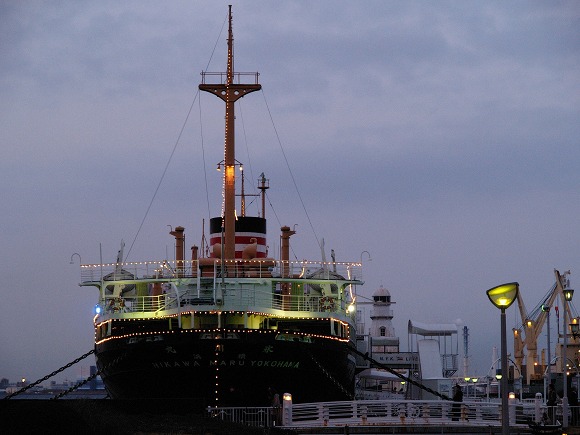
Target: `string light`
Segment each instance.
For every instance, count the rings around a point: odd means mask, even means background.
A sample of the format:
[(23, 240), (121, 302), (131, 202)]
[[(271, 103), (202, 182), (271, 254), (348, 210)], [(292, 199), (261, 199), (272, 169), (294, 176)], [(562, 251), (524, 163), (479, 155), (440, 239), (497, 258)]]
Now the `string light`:
[[(143, 312), (131, 312), (128, 318), (126, 312), (98, 313), (94, 316), (93, 321), (95, 328), (95, 344), (101, 344), (112, 340), (180, 333), (212, 334), (216, 335), (225, 334), (247, 334), (251, 333), (268, 334), (274, 333), (280, 336), (310, 338), (348, 342), (352, 325), (346, 321), (336, 318), (334, 313), (313, 316), (309, 315), (295, 316), (295, 311), (286, 313), (275, 308), (271, 309), (276, 312), (209, 309), (211, 310), (199, 310), (191, 309), (184, 311), (177, 307), (171, 314), (157, 311)], [(341, 325), (341, 336), (326, 334), (315, 334), (296, 331), (287, 332), (279, 330), (276, 325), (271, 329), (249, 328), (239, 329), (217, 328), (196, 328), (193, 319), (209, 316), (221, 315), (221, 313), (241, 317), (257, 317), (260, 323), (267, 319), (282, 320), (292, 319), (297, 321), (306, 320), (316, 322), (328, 322), (333, 321)], [(158, 331), (138, 332), (130, 332), (118, 335), (112, 335), (112, 325), (122, 322), (145, 322), (170, 320), (181, 316), (192, 316), (191, 328), (185, 329), (162, 329)], [(141, 262), (124, 263), (125, 268), (143, 267), (147, 268), (152, 267), (159, 271), (164, 270), (172, 273), (171, 262), (165, 261), (147, 261)], [(106, 281), (108, 286), (121, 282), (130, 284), (149, 283), (164, 283), (171, 284), (180, 282), (180, 279), (154, 278)], [(341, 296), (343, 291), (350, 297), (349, 309), (355, 302), (349, 273), (349, 280), (322, 280), (322, 282), (332, 282), (341, 283)], [(277, 261), (270, 259), (254, 259), (249, 261), (237, 260), (225, 260), (231, 264), (256, 264), (260, 267), (276, 265)], [(336, 264), (345, 265), (349, 268), (362, 265), (358, 263), (342, 263), (311, 261), (294, 262), (300, 265), (303, 270), (309, 265), (320, 264), (332, 265)], [(102, 265), (80, 265), (85, 270), (102, 270), (102, 267), (119, 267), (115, 262)], [(246, 283), (256, 283), (251, 278), (246, 281), (236, 279), (236, 285), (242, 285)], [(304, 283), (297, 281), (299, 286), (313, 281), (304, 279)], [(296, 282), (293, 280), (287, 281), (279, 279), (275, 282)], [(183, 263), (192, 265), (195, 261), (191, 260)], [(163, 327), (173, 328), (172, 324)]]
[[(362, 267), (362, 263), (358, 262), (328, 262), (303, 260), (301, 261), (289, 261), (288, 264), (297, 266), (302, 265), (335, 266), (344, 266), (345, 268)], [(168, 264), (174, 264), (176, 260), (160, 260), (158, 261), (127, 262), (121, 264), (123, 267), (130, 268), (133, 266), (145, 266), (154, 265), (162, 267), (167, 267)], [(224, 262), (234, 262), (242, 264), (251, 263), (266, 264), (277, 263), (280, 261), (273, 259), (253, 259), (249, 260), (235, 259), (229, 259)], [(82, 264), (79, 266), (83, 269), (94, 269), (109, 268), (114, 268), (119, 265), (116, 263), (104, 263), (102, 264)], [(198, 260), (183, 260), (183, 264), (196, 264)], [(141, 279), (137, 278), (131, 281), (139, 282), (146, 277)]]
[[(220, 310), (205, 310), (201, 311), (191, 310), (187, 311), (181, 311), (180, 313), (176, 313), (153, 318), (151, 317), (136, 317), (113, 319), (119, 321), (132, 321), (155, 320), (161, 320), (171, 318), (175, 318), (181, 315), (188, 315), (197, 316), (205, 314), (215, 315), (218, 314), (225, 314), (242, 316), (245, 314), (269, 318), (272, 319), (285, 319), (308, 320), (328, 320), (332, 319), (336, 322), (339, 322), (347, 327), (350, 324), (345, 321), (328, 316), (322, 317), (299, 316), (287, 315), (280, 315), (269, 313), (254, 311), (248, 311), (230, 310), (226, 311)], [(111, 321), (112, 319), (106, 319), (108, 320), (103, 320), (103, 322)]]
[[(283, 332), (277, 330), (249, 329), (238, 329), (216, 328), (206, 329), (184, 330), (167, 330), (140, 332), (135, 332), (119, 335), (111, 336), (98, 340), (97, 337), (98, 326), (95, 330), (95, 344), (98, 345), (113, 340), (138, 337), (164, 335), (181, 333), (186, 334), (196, 333), (201, 334), (210, 334), (221, 335), (250, 333), (286, 335), (289, 336), (297, 336), (337, 341), (346, 343), (350, 340), (346, 337), (340, 337), (321, 334), (306, 333), (297, 331)], [(346, 331), (346, 335), (349, 336), (350, 328), (347, 324)], [(104, 322), (98, 325), (101, 326), (108, 322)]]
[(215, 383), (215, 395), (216, 407), (219, 399), (218, 393), (219, 387), (219, 375), (218, 358), (219, 354), (218, 350), (220, 349), (219, 345), (216, 345), (215, 352), (215, 357), (214, 364), (216, 368)]

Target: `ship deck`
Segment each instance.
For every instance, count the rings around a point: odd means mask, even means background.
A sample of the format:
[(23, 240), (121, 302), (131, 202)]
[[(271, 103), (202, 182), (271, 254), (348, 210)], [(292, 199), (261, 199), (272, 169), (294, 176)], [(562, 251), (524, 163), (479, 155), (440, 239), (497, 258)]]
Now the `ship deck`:
[(102, 289), (99, 304), (101, 314), (122, 317), (157, 317), (186, 311), (223, 310), (260, 312), (271, 315), (288, 315), (312, 317), (342, 316), (347, 321), (355, 314), (356, 287), (363, 283), (360, 263), (282, 262), (271, 260), (202, 261), (214, 259), (203, 259), (194, 261), (153, 261), (118, 264), (114, 263), (81, 265), (81, 286), (94, 286)]

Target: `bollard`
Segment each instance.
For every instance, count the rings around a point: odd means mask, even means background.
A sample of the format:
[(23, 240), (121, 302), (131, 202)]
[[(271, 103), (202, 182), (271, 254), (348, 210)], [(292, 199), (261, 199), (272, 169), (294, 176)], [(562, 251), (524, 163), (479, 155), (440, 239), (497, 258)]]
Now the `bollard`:
[(292, 395), (289, 393), (284, 393), (282, 397), (283, 398), (282, 402), (282, 413), (283, 411), (282, 420), (282, 426), (290, 426), (292, 423)]
[(361, 424), (366, 425), (367, 423), (367, 406), (362, 406), (361, 409)]
[(534, 421), (539, 424), (542, 419), (543, 415), (542, 406), (542, 394), (540, 393), (536, 393), (534, 402), (535, 406), (535, 410)]

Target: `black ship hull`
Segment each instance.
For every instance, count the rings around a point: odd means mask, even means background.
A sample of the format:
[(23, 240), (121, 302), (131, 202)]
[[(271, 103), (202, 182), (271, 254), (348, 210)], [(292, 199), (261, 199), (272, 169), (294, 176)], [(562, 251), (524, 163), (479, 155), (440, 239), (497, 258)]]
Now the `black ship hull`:
[(191, 399), (205, 406), (271, 406), (272, 392), (277, 392), (281, 398), (283, 393), (290, 393), (295, 403), (320, 402), (352, 399), (354, 392), (355, 359), (350, 353), (346, 342), (326, 337), (285, 336), (271, 331), (246, 330), (215, 332), (183, 331), (177, 330), (166, 334), (114, 339), (96, 345), (97, 364), (106, 387), (112, 398), (125, 399), (164, 398)]

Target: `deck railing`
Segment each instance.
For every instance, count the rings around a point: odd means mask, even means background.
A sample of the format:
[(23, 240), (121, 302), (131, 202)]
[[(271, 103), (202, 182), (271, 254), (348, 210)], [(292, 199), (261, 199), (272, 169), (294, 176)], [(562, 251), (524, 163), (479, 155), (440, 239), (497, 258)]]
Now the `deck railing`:
[(81, 282), (98, 282), (102, 279), (109, 281), (133, 279), (164, 279), (204, 277), (209, 278), (219, 278), (223, 276), (229, 278), (291, 278), (295, 279), (315, 276), (316, 280), (336, 280), (337, 275), (344, 279), (353, 281), (362, 279), (362, 270), (361, 263), (335, 262), (293, 261), (283, 262), (271, 259), (235, 260), (227, 260), (222, 263), (217, 259), (200, 259), (179, 261), (167, 260), (138, 262), (94, 264), (81, 264)]
[[(256, 295), (260, 291), (242, 290), (237, 295), (229, 294), (227, 304), (239, 307), (241, 306), (254, 309), (275, 309), (285, 311), (298, 311), (322, 313), (327, 313), (346, 312), (346, 304), (344, 300), (312, 295), (284, 295), (268, 293), (267, 297)], [(108, 313), (148, 313), (179, 308), (186, 310), (200, 306), (216, 304), (213, 297), (200, 298), (195, 292), (187, 292), (178, 298), (173, 294), (165, 294), (154, 296), (107, 296), (100, 302), (100, 306)]]
[[(222, 264), (216, 261), (206, 262), (199, 260), (178, 262), (167, 261), (149, 262), (94, 264), (81, 265), (81, 279), (83, 285), (100, 285), (103, 281), (108, 290), (99, 304), (107, 313), (146, 313), (191, 306), (195, 307), (219, 304), (225, 309), (273, 309), (287, 311), (345, 313), (352, 298), (351, 292), (342, 290), (350, 285), (359, 283), (361, 268), (359, 263), (290, 262), (282, 264), (274, 260), (255, 260), (226, 262), (227, 278), (221, 279)], [(272, 278), (271, 285), (262, 279)], [(286, 278), (280, 277), (280, 270), (284, 271)], [(158, 287), (153, 292), (153, 285)], [(220, 297), (227, 293), (227, 298)]]

